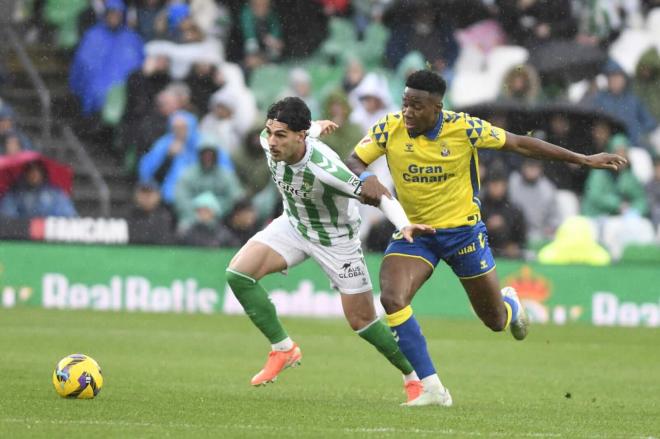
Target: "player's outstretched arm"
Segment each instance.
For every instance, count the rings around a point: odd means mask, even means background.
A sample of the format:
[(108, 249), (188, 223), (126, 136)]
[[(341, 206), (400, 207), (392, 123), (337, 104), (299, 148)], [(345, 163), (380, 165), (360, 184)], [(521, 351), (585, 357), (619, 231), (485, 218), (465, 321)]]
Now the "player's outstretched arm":
[(358, 176), (362, 182), (362, 186), (360, 194), (360, 198), (362, 203), (378, 207), (380, 204), (382, 195), (392, 200), (392, 195), (386, 187), (382, 185), (376, 176), (368, 171), (367, 170), (368, 165), (359, 158), (355, 152), (352, 152), (345, 162), (349, 169)]
[(606, 169), (617, 171), (627, 164), (627, 160), (620, 155), (607, 153), (601, 153), (590, 155), (580, 154), (550, 143), (528, 136), (522, 136), (507, 132), (506, 135), (506, 141), (501, 150), (514, 152), (529, 157), (544, 160), (557, 160), (576, 164), (593, 168)]

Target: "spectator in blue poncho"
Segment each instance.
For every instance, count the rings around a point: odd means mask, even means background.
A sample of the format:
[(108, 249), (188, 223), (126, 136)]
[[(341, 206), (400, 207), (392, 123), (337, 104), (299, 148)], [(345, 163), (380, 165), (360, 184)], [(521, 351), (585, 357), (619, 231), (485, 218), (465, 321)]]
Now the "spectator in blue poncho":
[(647, 138), (648, 134), (658, 126), (657, 122), (642, 102), (639, 97), (635, 95), (629, 83), (630, 80), (621, 66), (614, 61), (609, 60), (604, 69), (608, 82), (607, 89), (601, 91), (586, 102), (593, 107), (610, 114), (624, 122), (626, 129), (632, 145), (645, 147), (649, 146)]
[[(192, 113), (185, 111), (177, 111), (169, 118), (169, 129), (167, 133), (156, 141), (148, 153), (139, 161), (139, 181), (146, 181), (154, 179), (161, 184), (162, 199), (169, 204), (173, 203), (176, 184), (180, 177), (183, 170), (198, 161), (198, 153), (197, 148), (200, 142), (200, 135), (197, 129), (197, 119)], [(219, 166), (234, 171), (233, 164), (228, 154), (220, 151), (217, 158)]]
[(69, 84), (73, 93), (79, 98), (83, 115), (90, 115), (102, 109), (108, 90), (114, 85), (125, 81), (130, 73), (141, 66), (143, 58), (143, 41), (139, 35), (127, 27), (124, 23), (125, 6), (122, 0), (107, 0), (104, 20), (98, 23), (85, 33), (76, 52), (70, 71)]

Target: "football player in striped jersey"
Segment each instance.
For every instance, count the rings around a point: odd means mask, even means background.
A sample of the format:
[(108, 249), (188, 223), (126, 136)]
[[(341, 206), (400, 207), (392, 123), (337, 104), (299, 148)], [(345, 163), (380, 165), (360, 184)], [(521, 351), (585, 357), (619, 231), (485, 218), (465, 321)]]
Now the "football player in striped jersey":
[[(310, 111), (301, 99), (290, 97), (274, 103), (268, 110), (266, 126), (262, 134), (261, 141), (273, 179), (283, 199), (284, 213), (247, 242), (233, 258), (226, 271), (227, 281), (250, 319), (269, 341), (272, 348), (265, 365), (252, 379), (251, 384), (257, 386), (273, 382), (283, 369), (298, 365), (302, 357), (301, 349), (288, 335), (278, 318), (275, 308), (258, 280), (271, 273), (282, 272), (312, 257), (325, 272), (334, 288), (339, 291), (344, 312), (350, 326), (361, 337), (371, 344), (404, 374), (404, 384), (409, 400), (415, 399), (421, 393), (421, 384), (408, 360), (401, 352), (389, 328), (377, 317), (373, 301), (372, 285), (362, 251), (358, 233), (360, 221), (357, 204), (360, 198), (362, 181), (346, 167), (335, 152), (321, 141), (307, 134), (311, 124)], [(378, 205), (406, 240), (412, 241), (416, 235), (433, 232), (429, 227), (410, 223), (398, 202), (385, 195)], [(316, 130), (330, 132), (337, 127), (331, 122), (324, 122), (323, 127)]]

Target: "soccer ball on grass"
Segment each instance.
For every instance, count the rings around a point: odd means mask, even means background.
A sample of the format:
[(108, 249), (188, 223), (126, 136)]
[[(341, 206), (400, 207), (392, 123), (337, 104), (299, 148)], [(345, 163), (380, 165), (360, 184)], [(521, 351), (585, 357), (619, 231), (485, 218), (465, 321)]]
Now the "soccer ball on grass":
[(97, 362), (92, 358), (83, 354), (72, 354), (65, 357), (58, 362), (53, 372), (52, 379), (55, 389), (60, 396), (68, 398), (88, 399), (93, 398), (99, 393), (103, 385), (103, 378), (101, 369)]

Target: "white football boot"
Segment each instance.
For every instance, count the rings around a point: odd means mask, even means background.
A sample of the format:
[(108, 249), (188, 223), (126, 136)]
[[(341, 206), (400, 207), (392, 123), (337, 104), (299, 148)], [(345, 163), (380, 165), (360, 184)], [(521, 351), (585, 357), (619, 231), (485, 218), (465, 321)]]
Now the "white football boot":
[(529, 324), (529, 320), (526, 312), (518, 297), (516, 290), (511, 287), (506, 287), (501, 290), (501, 292), (504, 297), (508, 297), (514, 300), (518, 305), (518, 316), (513, 316), (509, 326), (512, 336), (517, 340), (521, 340), (525, 339), (528, 333)]
[(424, 390), (417, 399), (401, 404), (402, 406), (411, 407), (422, 406), (437, 405), (447, 407), (452, 406), (453, 402), (452, 398), (448, 389), (444, 387), (443, 388)]

